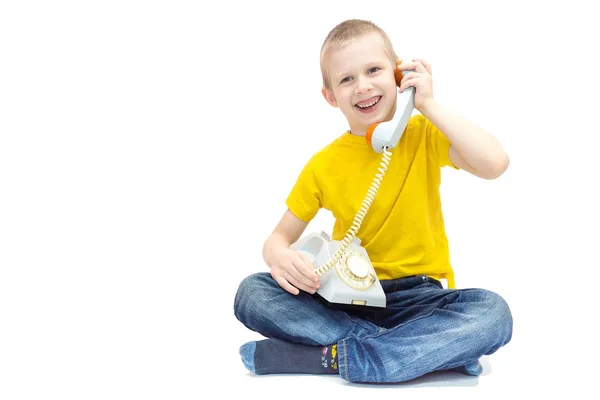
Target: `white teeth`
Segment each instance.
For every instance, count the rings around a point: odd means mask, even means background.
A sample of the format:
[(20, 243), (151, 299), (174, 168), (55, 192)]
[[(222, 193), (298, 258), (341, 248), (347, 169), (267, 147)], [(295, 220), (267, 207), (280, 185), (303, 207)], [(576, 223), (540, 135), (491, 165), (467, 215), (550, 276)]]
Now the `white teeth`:
[(372, 103), (365, 105), (358, 105), (357, 103), (357, 107), (362, 108), (366, 108), (370, 107), (374, 105), (378, 102), (380, 98), (376, 98)]

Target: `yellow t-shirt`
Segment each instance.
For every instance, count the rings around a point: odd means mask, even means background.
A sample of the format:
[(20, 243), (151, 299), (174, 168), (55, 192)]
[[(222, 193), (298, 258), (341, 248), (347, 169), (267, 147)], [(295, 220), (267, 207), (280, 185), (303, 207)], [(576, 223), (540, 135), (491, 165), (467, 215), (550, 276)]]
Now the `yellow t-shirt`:
[[(435, 126), (419, 113), (411, 118), (397, 146), (391, 150), (391, 160), (373, 202), (356, 235), (367, 252), (379, 279), (392, 279), (419, 274), (425, 274), (436, 279), (447, 279), (449, 289), (454, 287), (454, 275), (450, 260), (447, 236), (445, 232), (440, 199), (441, 167), (448, 166), (457, 169), (449, 159), (450, 142)], [(303, 168), (286, 201), (287, 206), (296, 217), (309, 223), (321, 208), (330, 210), (335, 220), (331, 239), (341, 240), (351, 227), (354, 219), (381, 165), (382, 154), (374, 151), (363, 136), (356, 136), (346, 132), (315, 154)]]

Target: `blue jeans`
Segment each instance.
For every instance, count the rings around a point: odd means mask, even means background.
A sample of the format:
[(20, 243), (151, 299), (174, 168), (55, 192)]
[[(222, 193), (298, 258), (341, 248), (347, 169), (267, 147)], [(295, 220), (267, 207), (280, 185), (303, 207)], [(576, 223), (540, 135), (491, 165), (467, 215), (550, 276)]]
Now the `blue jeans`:
[(512, 317), (508, 305), (498, 294), (482, 289), (444, 289), (439, 282), (424, 275), (381, 281), (387, 300), (386, 309), (341, 305), (329, 303), (317, 294), (313, 295), (302, 291), (296, 296), (287, 292), (274, 281), (269, 273), (256, 273), (245, 278), (240, 285), (234, 301), (234, 315), (248, 328), (268, 338), (276, 338), (297, 343), (325, 346), (338, 343), (338, 364), (340, 376), (347, 381), (369, 383), (406, 381), (433, 371), (461, 369), (472, 375), (481, 374), (480, 356), (491, 354), (510, 341), (512, 334)]

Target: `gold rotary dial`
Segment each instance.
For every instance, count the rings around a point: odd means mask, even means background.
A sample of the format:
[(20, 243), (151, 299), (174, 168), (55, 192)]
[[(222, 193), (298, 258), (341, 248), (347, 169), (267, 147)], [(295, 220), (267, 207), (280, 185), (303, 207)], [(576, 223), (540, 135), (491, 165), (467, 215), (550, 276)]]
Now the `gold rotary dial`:
[(372, 284), (376, 281), (376, 277), (368, 260), (360, 254), (350, 250), (346, 250), (340, 259), (336, 264), (336, 271), (339, 277), (349, 286), (357, 290), (366, 290), (370, 288)]

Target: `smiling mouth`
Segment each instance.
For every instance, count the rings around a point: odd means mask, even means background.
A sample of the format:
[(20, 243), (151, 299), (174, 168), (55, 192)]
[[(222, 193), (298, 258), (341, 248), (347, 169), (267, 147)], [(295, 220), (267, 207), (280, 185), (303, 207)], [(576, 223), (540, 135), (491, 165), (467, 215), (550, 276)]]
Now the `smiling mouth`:
[(381, 98), (381, 96), (377, 96), (370, 99), (369, 99), (358, 103), (354, 106), (362, 110), (367, 110), (377, 105)]

